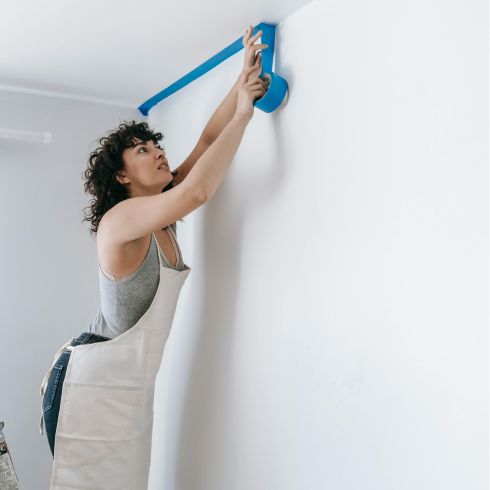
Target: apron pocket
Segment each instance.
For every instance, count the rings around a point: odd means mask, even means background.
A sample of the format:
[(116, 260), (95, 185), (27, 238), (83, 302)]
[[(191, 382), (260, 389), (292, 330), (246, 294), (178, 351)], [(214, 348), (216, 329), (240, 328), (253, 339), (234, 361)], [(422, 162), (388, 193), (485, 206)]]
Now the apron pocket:
[(152, 427), (149, 426), (139, 438), (127, 441), (112, 441), (80, 440), (59, 438), (55, 451), (55, 467), (53, 471), (54, 483), (52, 488), (73, 490), (77, 489), (132, 490), (143, 490), (148, 488), (148, 477), (151, 458), (151, 439)]
[(64, 392), (60, 409), (57, 432), (64, 438), (116, 441), (128, 440), (138, 436), (144, 427), (145, 399), (145, 392), (142, 388), (104, 387), (99, 387), (92, 385), (73, 385), (69, 383), (63, 387)]
[(64, 365), (55, 363), (57, 364), (54, 364), (51, 372), (46, 386), (46, 390), (44, 394), (43, 403), (43, 413), (45, 413), (52, 408), (58, 388), (61, 375)]

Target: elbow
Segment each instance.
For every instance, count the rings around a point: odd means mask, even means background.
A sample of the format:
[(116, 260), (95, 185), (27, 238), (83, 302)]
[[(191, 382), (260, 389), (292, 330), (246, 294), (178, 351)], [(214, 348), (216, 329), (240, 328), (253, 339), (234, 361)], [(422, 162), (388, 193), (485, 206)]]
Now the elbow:
[(209, 197), (205, 190), (201, 188), (197, 188), (199, 189), (195, 189), (194, 195), (195, 195), (197, 200), (201, 203), (204, 203), (208, 201)]
[(204, 203), (208, 201), (209, 197), (209, 193), (201, 185), (192, 186), (194, 191), (193, 194), (195, 195), (197, 200), (202, 203)]
[(191, 179), (189, 174), (179, 185), (185, 188), (185, 192), (193, 196), (194, 199), (201, 203), (206, 203), (209, 197), (208, 193), (204, 187), (201, 182), (196, 182), (196, 179)]

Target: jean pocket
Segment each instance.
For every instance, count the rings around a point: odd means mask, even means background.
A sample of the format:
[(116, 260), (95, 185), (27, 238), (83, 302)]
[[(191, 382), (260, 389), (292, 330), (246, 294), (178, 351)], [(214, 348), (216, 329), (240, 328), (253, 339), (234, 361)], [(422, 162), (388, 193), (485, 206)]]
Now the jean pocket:
[(43, 401), (43, 413), (44, 413), (53, 407), (53, 404), (60, 384), (60, 380), (64, 365), (56, 363), (53, 367), (49, 378), (47, 383), (46, 390)]

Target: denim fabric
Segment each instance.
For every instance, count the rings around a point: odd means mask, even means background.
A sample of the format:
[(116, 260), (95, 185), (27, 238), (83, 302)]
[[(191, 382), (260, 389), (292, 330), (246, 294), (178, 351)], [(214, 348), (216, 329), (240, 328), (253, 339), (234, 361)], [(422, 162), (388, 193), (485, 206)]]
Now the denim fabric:
[[(54, 457), (54, 452), (55, 436), (58, 419), (63, 383), (71, 353), (67, 348), (59, 356), (54, 365), (47, 383), (43, 401), (43, 409), (45, 430), (53, 457)], [(84, 332), (72, 341), (70, 345), (74, 346), (83, 344), (87, 344), (105, 341), (111, 339), (89, 332)]]

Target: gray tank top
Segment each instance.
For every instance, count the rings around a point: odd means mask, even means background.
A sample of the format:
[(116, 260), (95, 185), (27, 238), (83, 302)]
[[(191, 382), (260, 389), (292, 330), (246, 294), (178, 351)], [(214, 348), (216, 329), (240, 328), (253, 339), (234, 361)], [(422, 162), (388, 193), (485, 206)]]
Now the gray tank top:
[(162, 261), (162, 265), (177, 270), (182, 270), (187, 267), (183, 261), (180, 248), (176, 238), (176, 224), (169, 226), (171, 240), (178, 260), (176, 266), (172, 265), (166, 258), (158, 245), (154, 233), (152, 233), (150, 245), (144, 260), (138, 269), (131, 275), (118, 280), (108, 277), (99, 264), (100, 306), (98, 313), (90, 325), (88, 331), (110, 338), (116, 337), (133, 326), (147, 310), (151, 304), (157, 289), (159, 280), (159, 263), (157, 253), (159, 253)]

